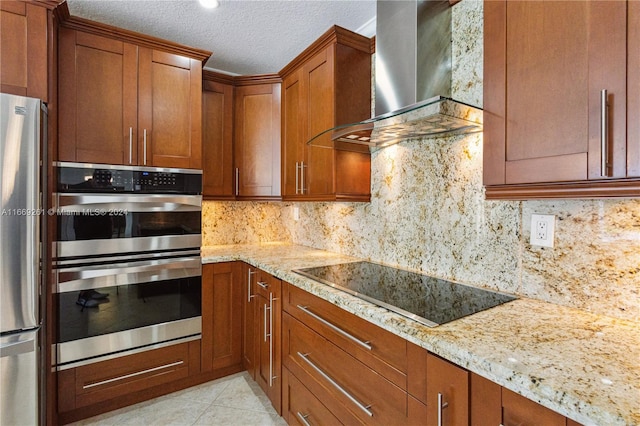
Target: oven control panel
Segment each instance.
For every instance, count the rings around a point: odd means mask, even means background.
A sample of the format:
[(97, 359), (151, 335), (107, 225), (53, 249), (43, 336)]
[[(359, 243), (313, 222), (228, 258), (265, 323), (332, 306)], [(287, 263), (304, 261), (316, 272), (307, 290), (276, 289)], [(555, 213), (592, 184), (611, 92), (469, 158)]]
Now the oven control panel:
[(201, 170), (156, 169), (146, 167), (138, 169), (130, 167), (82, 164), (62, 163), (57, 165), (58, 181), (58, 192), (127, 193), (163, 193), (202, 194), (202, 174)]

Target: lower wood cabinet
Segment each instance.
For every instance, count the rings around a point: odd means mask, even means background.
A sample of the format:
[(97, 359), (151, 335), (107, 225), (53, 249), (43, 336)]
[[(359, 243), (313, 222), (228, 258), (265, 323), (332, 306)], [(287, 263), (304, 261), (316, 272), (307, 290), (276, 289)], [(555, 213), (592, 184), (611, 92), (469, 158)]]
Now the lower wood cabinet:
[(236, 366), (240, 368), (242, 364), (242, 297), (243, 289), (239, 284), (241, 280), (242, 266), (239, 262), (225, 262), (203, 265), (202, 272), (202, 358), (201, 363), (203, 373)]
[(298, 380), (295, 375), (291, 374), (287, 368), (283, 368), (282, 397), (283, 410), (282, 415), (289, 425), (298, 425), (302, 426), (317, 425), (340, 425), (344, 424), (338, 420), (326, 406), (321, 403), (319, 399)]
[(59, 371), (57, 375), (58, 387), (58, 411), (60, 415), (60, 424), (87, 417), (109, 410), (139, 402), (177, 389), (171, 389), (168, 385), (200, 373), (200, 341), (196, 340), (95, 363)]
[(282, 316), (281, 291), (282, 281), (259, 269), (256, 285), (256, 303), (257, 317), (255, 323), (258, 327), (254, 328), (256, 347), (255, 379), (270, 400), (276, 411), (281, 414), (282, 353), (281, 344), (281, 326)]
[(498, 424), (506, 426), (533, 426), (537, 425), (554, 426), (579, 426), (579, 423), (565, 417), (539, 404), (511, 391), (476, 374), (470, 373), (470, 395), (471, 413), (470, 422), (475, 426), (494, 426)]

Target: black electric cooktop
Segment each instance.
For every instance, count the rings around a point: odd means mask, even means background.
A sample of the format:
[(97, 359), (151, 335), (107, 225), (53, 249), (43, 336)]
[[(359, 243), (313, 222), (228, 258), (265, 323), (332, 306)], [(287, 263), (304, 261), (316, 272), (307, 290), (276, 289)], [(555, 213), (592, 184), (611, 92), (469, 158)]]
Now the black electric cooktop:
[(331, 286), (415, 320), (428, 326), (433, 327), (467, 316), (516, 299), (516, 297), (502, 293), (473, 287), (369, 262), (354, 262), (341, 264), (293, 270), (296, 273)]

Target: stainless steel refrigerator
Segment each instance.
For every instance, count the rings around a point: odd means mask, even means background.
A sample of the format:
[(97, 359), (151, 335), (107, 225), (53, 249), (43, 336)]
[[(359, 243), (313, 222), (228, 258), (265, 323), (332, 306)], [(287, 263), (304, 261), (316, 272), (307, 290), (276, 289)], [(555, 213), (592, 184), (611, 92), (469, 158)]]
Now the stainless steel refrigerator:
[(41, 166), (46, 119), (46, 108), (40, 100), (0, 93), (0, 191), (1, 203), (0, 226), (0, 425), (36, 425), (41, 422), (42, 390), (41, 382), (42, 376), (40, 331), (42, 326), (40, 297), (43, 277), (41, 269), (41, 242), (42, 226), (46, 212), (42, 210), (43, 190)]

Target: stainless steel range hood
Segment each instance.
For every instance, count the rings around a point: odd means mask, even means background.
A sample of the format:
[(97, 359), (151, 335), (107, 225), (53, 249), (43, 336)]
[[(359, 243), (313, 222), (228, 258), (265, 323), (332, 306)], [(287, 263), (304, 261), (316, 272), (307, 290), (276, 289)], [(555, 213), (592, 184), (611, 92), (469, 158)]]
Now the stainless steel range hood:
[(376, 86), (375, 91), (375, 117), (358, 123), (347, 124), (330, 129), (310, 140), (308, 144), (312, 145), (329, 131), (336, 149), (363, 151), (367, 147), (379, 148), (391, 145), (410, 138), (457, 134), (473, 133), (482, 131), (482, 109), (451, 99), (451, 66), (452, 50), (451, 7), (448, 0), (394, 0), (377, 2), (376, 52), (375, 73)]

